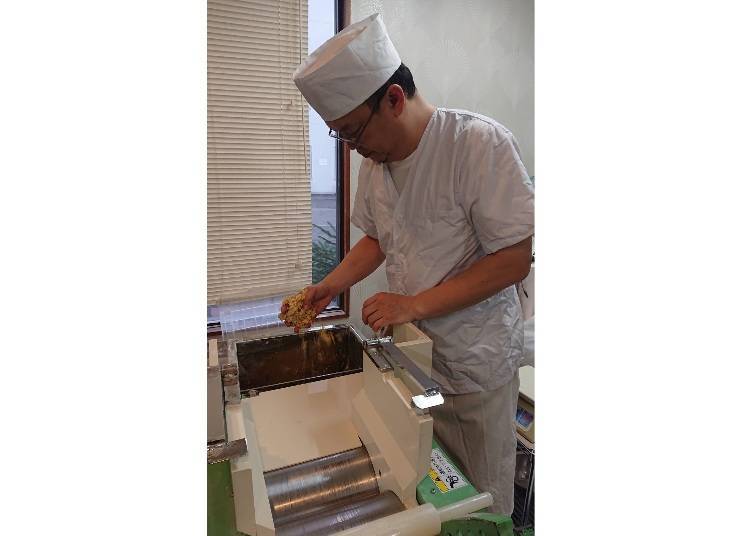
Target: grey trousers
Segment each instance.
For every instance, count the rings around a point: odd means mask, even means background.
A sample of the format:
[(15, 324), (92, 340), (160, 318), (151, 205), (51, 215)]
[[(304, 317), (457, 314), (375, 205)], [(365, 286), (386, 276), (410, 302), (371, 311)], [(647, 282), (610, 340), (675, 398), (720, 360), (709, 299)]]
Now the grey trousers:
[(510, 516), (513, 510), (513, 497), (516, 450), (515, 420), (519, 387), (519, 378), (518, 373), (506, 384), (495, 390), (468, 394), (444, 395), (445, 404), (431, 409), (433, 420), (433, 430), (438, 439), (471, 482), (480, 492), (489, 491), (495, 500), (488, 511)]

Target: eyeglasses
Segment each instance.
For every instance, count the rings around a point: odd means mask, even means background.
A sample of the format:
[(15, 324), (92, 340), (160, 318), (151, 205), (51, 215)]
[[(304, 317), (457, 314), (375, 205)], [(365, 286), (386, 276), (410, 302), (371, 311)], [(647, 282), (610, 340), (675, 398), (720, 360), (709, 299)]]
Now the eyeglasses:
[(376, 110), (373, 108), (368, 118), (361, 128), (351, 137), (345, 137), (340, 135), (332, 129), (329, 129), (329, 136), (335, 139), (342, 141), (351, 145), (357, 145), (359, 140), (363, 134), (365, 130)]

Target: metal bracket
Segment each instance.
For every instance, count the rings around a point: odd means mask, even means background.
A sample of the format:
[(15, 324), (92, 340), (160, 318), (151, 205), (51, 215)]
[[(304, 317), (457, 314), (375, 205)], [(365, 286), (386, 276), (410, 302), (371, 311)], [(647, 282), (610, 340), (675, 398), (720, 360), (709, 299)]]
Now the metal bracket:
[(230, 362), (221, 366), (221, 376), (224, 394), (224, 399), (225, 403), (230, 405), (240, 403), (241, 397), (239, 387), (239, 373), (238, 364), (235, 362)]
[(394, 366), (387, 358), (384, 354), (379, 351), (384, 343), (388, 343), (392, 342), (392, 337), (384, 337), (382, 338), (375, 338), (362, 341), (364, 347), (366, 352), (370, 357), (380, 372), (385, 372), (394, 370)]
[(230, 386), (238, 384), (238, 365), (235, 363), (231, 363), (221, 366), (221, 372), (222, 382), (224, 386)]
[(376, 337), (371, 339), (367, 339), (363, 341), (364, 346), (369, 347), (377, 347), (387, 343), (393, 343), (393, 339), (392, 336), (385, 336), (381, 337)]

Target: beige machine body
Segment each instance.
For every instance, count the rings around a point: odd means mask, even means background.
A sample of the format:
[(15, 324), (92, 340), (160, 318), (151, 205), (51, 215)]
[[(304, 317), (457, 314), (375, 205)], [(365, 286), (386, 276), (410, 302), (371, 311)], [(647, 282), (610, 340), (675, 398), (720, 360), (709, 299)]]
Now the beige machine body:
[[(226, 429), (228, 442), (245, 438), (247, 453), (231, 461), (231, 467), (237, 530), (252, 536), (273, 535), (277, 533), (266, 478), (269, 472), (296, 465), (364, 446), (369, 456), (380, 493), (392, 492), (403, 505), (405, 511), (395, 514), (400, 523), (408, 526), (410, 517), (414, 517), (414, 528), (439, 525), (439, 515), (426, 513), (416, 502), (416, 486), (429, 471), (432, 436), (432, 420), (428, 410), (414, 406), (414, 397), (422, 394), (413, 377), (397, 366), (387, 371), (364, 352), (361, 372), (308, 382), (268, 391), (242, 398), (240, 404), (226, 405)], [(411, 323), (394, 327), (392, 341), (420, 370), (429, 375), (431, 368), (432, 341)], [(369, 522), (349, 530), (351, 534), (368, 534), (368, 525), (374, 530), (383, 525), (383, 520)]]

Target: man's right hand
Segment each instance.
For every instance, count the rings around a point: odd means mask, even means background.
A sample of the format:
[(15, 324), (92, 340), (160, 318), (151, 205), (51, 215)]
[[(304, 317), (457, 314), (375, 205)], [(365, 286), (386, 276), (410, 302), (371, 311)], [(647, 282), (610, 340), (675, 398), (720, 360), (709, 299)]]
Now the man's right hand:
[(316, 316), (322, 312), (330, 303), (336, 295), (334, 290), (327, 283), (322, 282), (318, 284), (306, 287), (305, 292), (305, 307), (315, 310)]
[[(322, 282), (316, 285), (312, 285), (305, 288), (305, 297), (304, 302), (305, 308), (312, 309), (315, 311), (316, 316), (322, 312), (330, 303), (336, 294), (334, 289), (333, 289), (327, 284)], [(288, 307), (282, 304), (281, 313), (285, 314)], [(285, 322), (286, 326), (291, 326), (292, 324), (286, 321)], [(309, 328), (312, 324), (307, 324), (304, 328)]]

